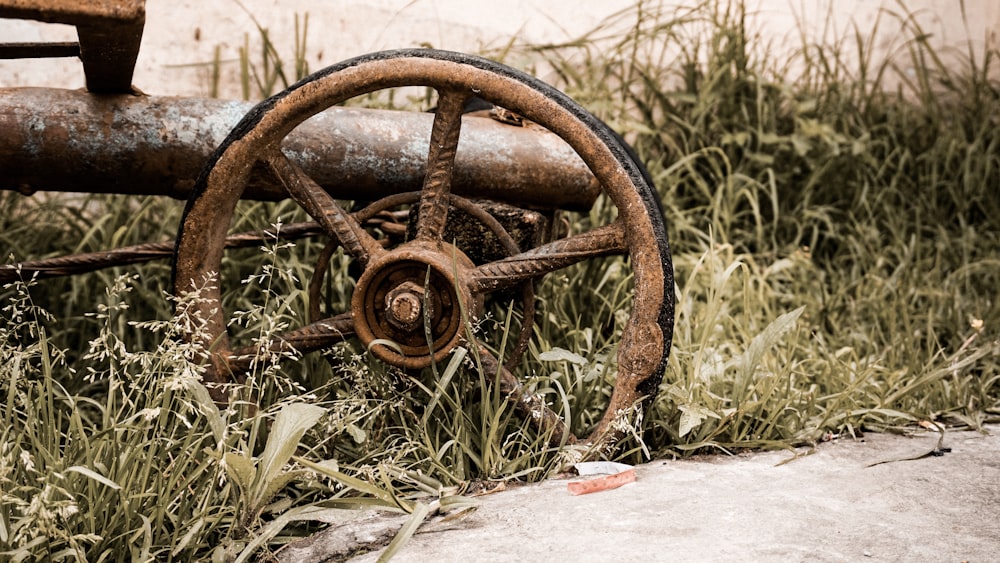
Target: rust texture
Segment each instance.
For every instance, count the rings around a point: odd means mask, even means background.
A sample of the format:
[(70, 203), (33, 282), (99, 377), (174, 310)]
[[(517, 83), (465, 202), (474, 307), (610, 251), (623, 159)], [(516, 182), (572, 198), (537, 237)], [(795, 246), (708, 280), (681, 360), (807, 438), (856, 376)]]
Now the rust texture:
[[(206, 99), (142, 96), (95, 96), (76, 91), (42, 88), (0, 89), (0, 189), (164, 195), (187, 200), (196, 179), (217, 146), (253, 105), (249, 103)], [(303, 124), (284, 139), (283, 153), (336, 199), (377, 199), (388, 195), (421, 189), (425, 173), (429, 134), (434, 116), (430, 114), (365, 109), (331, 108)], [(451, 187), (455, 193), (547, 209), (589, 209), (600, 190), (590, 170), (564, 141), (539, 127), (513, 127), (482, 116), (462, 119), (463, 142), (456, 156)], [(243, 196), (250, 199), (281, 199), (287, 195), (267, 174), (258, 174)]]
[(423, 186), (423, 191), (419, 207), (419, 216), (417, 226), (417, 239), (430, 240), (441, 240), (447, 219), (448, 203), (451, 187), (451, 182), (461, 127), (464, 102), (472, 95), (458, 91), (445, 90), (440, 93), (440, 97), (431, 132), (427, 171)]
[[(46, 278), (81, 274), (109, 267), (136, 264), (155, 260), (172, 258), (175, 246), (175, 241), (165, 241), (127, 246), (104, 251), (82, 253), (45, 259), (34, 260), (11, 264), (0, 264), (0, 284), (33, 278)], [(316, 223), (312, 222), (284, 224), (279, 231), (268, 230), (235, 234), (227, 237), (225, 245), (226, 249), (257, 247), (266, 241), (286, 240), (317, 236), (323, 233)]]
[[(558, 417), (466, 330), (468, 323), (475, 324), (487, 296), (512, 287), (527, 287), (546, 275), (583, 261), (613, 254), (626, 254), (633, 272), (635, 296), (618, 352), (616, 381), (607, 411), (585, 440), (593, 456), (607, 456), (641, 418), (663, 377), (673, 329), (673, 275), (662, 212), (650, 179), (617, 135), (565, 95), (520, 72), (481, 58), (428, 49), (376, 53), (352, 59), (316, 73), (293, 88), (258, 105), (234, 128), (193, 190), (178, 237), (175, 265), (176, 293), (183, 294), (220, 269), (226, 234), (238, 200), (264, 175), (281, 178), (287, 189), (338, 245), (361, 265), (349, 311), (334, 315), (338, 330), (317, 330), (315, 323), (280, 338), (274, 347), (293, 346), (300, 337), (315, 347), (314, 335), (324, 332), (334, 341), (352, 333), (379, 358), (402, 369), (418, 369), (443, 361), (456, 346), (464, 346), (480, 357), (480, 363), (515, 407), (555, 444), (575, 441)], [(470, 212), (504, 241), (504, 254), (477, 266), (463, 249), (445, 240), (450, 208), (476, 205), (456, 196), (462, 152), (477, 142), (470, 139), (472, 119), (462, 118), (463, 101), (475, 95), (551, 131), (575, 151), (591, 171), (619, 212), (616, 222), (530, 248), (519, 249), (510, 234), (485, 211)], [(379, 213), (402, 201), (419, 203), (414, 239), (393, 248), (376, 242), (361, 224), (363, 213), (350, 216), (338, 208), (306, 165), (292, 166), (291, 157), (275, 156), (273, 148), (308, 124), (314, 115), (353, 97), (378, 90), (406, 85), (432, 86), (439, 94), (439, 105), (432, 125), (419, 129), (432, 141), (421, 145), (422, 179), (417, 197), (389, 196), (368, 206)], [(233, 358), (244, 353), (232, 351), (221, 306), (221, 289), (202, 291), (197, 313), (207, 320), (218, 382), (234, 367)], [(505, 180), (524, 164), (517, 159), (493, 171)], [(525, 292), (524, 316), (533, 315), (532, 295)]]
[(624, 254), (628, 249), (622, 224), (615, 223), (567, 238), (559, 239), (531, 249), (517, 255), (499, 259), (482, 265), (470, 276), (470, 282), (478, 291), (489, 292), (510, 287), (541, 276), (584, 260), (607, 255)]
[[(39, 46), (37, 52), (43, 54), (30, 56), (79, 56), (83, 64), (88, 90), (95, 93), (127, 93), (132, 91), (131, 81), (141, 41), (145, 20), (145, 0), (0, 0), (0, 18), (29, 19), (49, 23), (69, 24), (76, 27), (79, 41), (77, 52), (53, 51), (53, 47)], [(21, 46), (15, 45), (4, 50), (14, 52)]]
[(280, 182), (289, 196), (312, 216), (332, 239), (342, 246), (364, 266), (371, 259), (378, 256), (382, 251), (380, 244), (362, 228), (361, 224), (351, 219), (335, 200), (298, 167), (292, 164), (282, 152), (277, 151), (265, 160), (265, 166)]
[[(464, 314), (479, 312), (483, 305), (482, 296), (473, 294), (462, 281), (464, 273), (475, 267), (462, 251), (449, 244), (417, 239), (381, 256), (368, 267), (360, 277), (352, 297), (351, 310), (356, 334), (375, 356), (390, 364), (407, 369), (427, 368), (434, 362), (442, 363), (464, 336)], [(395, 299), (404, 295), (420, 303), (421, 323), (405, 323)], [(392, 341), (395, 347), (380, 343)]]

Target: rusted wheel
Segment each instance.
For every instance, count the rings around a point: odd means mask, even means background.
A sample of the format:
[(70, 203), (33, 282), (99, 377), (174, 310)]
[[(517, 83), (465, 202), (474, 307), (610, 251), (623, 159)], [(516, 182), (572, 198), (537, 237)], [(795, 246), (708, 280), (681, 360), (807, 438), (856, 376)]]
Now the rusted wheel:
[[(349, 311), (288, 333), (283, 340), (301, 351), (314, 349), (353, 334), (383, 361), (404, 368), (420, 368), (442, 359), (460, 344), (479, 352), (484, 369), (499, 376), (500, 386), (526, 415), (558, 440), (564, 431), (557, 416), (538, 398), (522, 392), (519, 382), (486, 348), (468, 340), (464, 315), (476, 315), (487, 295), (536, 281), (545, 275), (583, 261), (616, 254), (627, 254), (635, 284), (630, 316), (623, 329), (617, 356), (617, 377), (608, 408), (587, 439), (600, 452), (618, 442), (653, 397), (662, 378), (671, 342), (673, 323), (673, 275), (662, 212), (650, 182), (616, 134), (564, 94), (526, 74), (485, 59), (457, 53), (421, 49), (380, 52), (352, 59), (323, 70), (258, 105), (229, 135), (202, 174), (187, 207), (179, 233), (175, 259), (175, 292), (188, 293), (207, 275), (220, 270), (224, 240), (236, 206), (253, 172), (262, 170), (280, 180), (287, 191), (362, 268)], [(564, 139), (588, 166), (617, 210), (617, 218), (608, 224), (478, 265), (443, 237), (450, 207), (461, 199), (451, 193), (452, 172), (461, 131), (463, 104), (475, 95), (533, 121)], [(431, 132), (424, 185), (419, 197), (414, 238), (389, 250), (362, 227), (366, 211), (349, 214), (281, 151), (281, 142), (292, 129), (314, 114), (356, 96), (400, 86), (429, 86), (438, 92), (438, 102)], [(229, 345), (218, 286), (203, 293), (195, 312), (208, 320), (208, 344), (212, 345), (214, 370), (220, 379), (239, 369), (241, 360)]]

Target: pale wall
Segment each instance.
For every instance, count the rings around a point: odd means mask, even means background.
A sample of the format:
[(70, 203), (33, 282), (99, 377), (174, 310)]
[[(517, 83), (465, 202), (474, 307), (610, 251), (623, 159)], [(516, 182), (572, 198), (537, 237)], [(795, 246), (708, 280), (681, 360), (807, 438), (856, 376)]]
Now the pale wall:
[[(633, 0), (371, 0), (364, 2), (348, 0), (241, 0), (248, 10), (269, 30), (283, 57), (292, 58), (295, 14), (309, 14), (308, 59), (312, 70), (348, 57), (380, 49), (426, 45), (469, 52), (503, 45), (514, 35), (534, 42), (561, 42), (587, 32), (612, 13), (632, 5)], [(252, 53), (258, 53), (260, 41), (251, 18), (236, 0), (147, 0), (147, 23), (134, 81), (135, 85), (148, 93), (164, 95), (205, 95), (209, 83), (207, 67), (190, 65), (212, 60), (216, 45), (226, 60), (223, 97), (238, 97), (235, 60), (248, 32)], [(768, 39), (780, 44), (786, 36), (795, 35), (802, 21), (813, 35), (840, 36), (854, 20), (863, 30), (870, 27), (881, 6), (898, 11), (895, 0), (749, 0), (758, 7), (759, 25)], [(907, 4), (940, 45), (962, 47), (970, 38), (974, 45), (996, 44), (996, 31), (1000, 29), (1000, 3), (996, 0), (966, 0), (968, 26), (964, 25), (959, 0), (910, 0)], [(83, 78), (79, 63), (71, 60), (41, 60), (37, 61), (0, 61), (0, 86), (30, 85), (75, 88), (83, 87)], [(73, 28), (0, 19), (0, 41), (63, 41), (76, 39)], [(891, 25), (884, 25), (885, 36), (878, 41), (889, 45), (895, 37)]]

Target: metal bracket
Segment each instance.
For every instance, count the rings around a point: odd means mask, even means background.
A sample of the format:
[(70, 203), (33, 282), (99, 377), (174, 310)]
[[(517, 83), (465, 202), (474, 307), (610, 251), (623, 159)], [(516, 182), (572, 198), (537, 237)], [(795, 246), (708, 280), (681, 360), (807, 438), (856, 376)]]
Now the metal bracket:
[(131, 83), (145, 21), (145, 0), (0, 0), (0, 18), (26, 19), (49, 23), (73, 25), (77, 28), (78, 43), (16, 43), (0, 44), (0, 58), (40, 58), (78, 56), (83, 64), (88, 91), (95, 93), (132, 93)]

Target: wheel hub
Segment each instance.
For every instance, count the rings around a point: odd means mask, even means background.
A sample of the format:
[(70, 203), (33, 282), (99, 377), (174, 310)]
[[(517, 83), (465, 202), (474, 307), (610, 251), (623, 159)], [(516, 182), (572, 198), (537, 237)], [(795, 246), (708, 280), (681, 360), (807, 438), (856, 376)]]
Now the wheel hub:
[(465, 320), (464, 313), (477, 314), (482, 306), (482, 299), (474, 297), (463, 281), (466, 272), (474, 268), (473, 263), (458, 249), (450, 244), (415, 241), (394, 250), (368, 266), (359, 279), (352, 298), (352, 308), (357, 336), (376, 357), (394, 366), (411, 369), (429, 367), (433, 362), (442, 361), (459, 342)]

